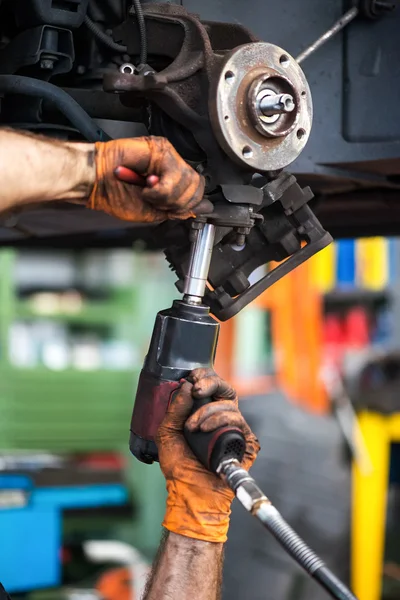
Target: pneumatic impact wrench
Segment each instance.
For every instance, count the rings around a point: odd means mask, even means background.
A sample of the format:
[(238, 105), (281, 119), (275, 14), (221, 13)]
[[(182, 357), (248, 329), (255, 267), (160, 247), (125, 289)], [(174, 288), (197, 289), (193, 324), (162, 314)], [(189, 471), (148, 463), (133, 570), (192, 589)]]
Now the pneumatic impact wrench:
[[(158, 459), (155, 436), (165, 414), (173, 392), (179, 387), (180, 380), (188, 376), (191, 371), (197, 368), (213, 366), (219, 333), (219, 324), (210, 314), (210, 309), (202, 303), (206, 287), (215, 236), (215, 225), (201, 223), (199, 229), (194, 230), (197, 237), (193, 243), (189, 268), (185, 283), (183, 300), (174, 302), (171, 308), (158, 313), (148, 353), (140, 376), (131, 424), (130, 447), (132, 453), (141, 461), (151, 463)], [(244, 453), (244, 440), (241, 432), (235, 428), (225, 429), (220, 436), (214, 434), (211, 449), (209, 436), (205, 434), (190, 435), (193, 449), (207, 467), (215, 469), (213, 447), (216, 455), (223, 456), (230, 446), (240, 448)], [(194, 410), (200, 407), (197, 403)]]
[[(158, 459), (155, 437), (175, 390), (179, 387), (181, 379), (187, 377), (196, 368), (213, 367), (219, 332), (219, 323), (210, 315), (209, 308), (201, 302), (205, 292), (215, 236), (215, 226), (209, 223), (199, 224), (192, 247), (189, 268), (186, 276), (183, 300), (175, 301), (171, 308), (158, 313), (146, 359), (140, 376), (131, 424), (130, 445), (131, 452), (142, 462), (151, 463)], [(287, 552), (334, 598), (341, 600), (357, 600), (351, 592), (324, 564), (283, 519), (281, 515), (259, 488), (253, 478), (240, 466), (245, 450), (245, 440), (241, 431), (233, 427), (225, 427), (217, 431), (208, 433), (184, 431), (186, 440), (193, 452), (206, 468), (223, 477), (245, 509), (258, 519), (274, 536)], [(193, 412), (212, 399), (194, 401)]]

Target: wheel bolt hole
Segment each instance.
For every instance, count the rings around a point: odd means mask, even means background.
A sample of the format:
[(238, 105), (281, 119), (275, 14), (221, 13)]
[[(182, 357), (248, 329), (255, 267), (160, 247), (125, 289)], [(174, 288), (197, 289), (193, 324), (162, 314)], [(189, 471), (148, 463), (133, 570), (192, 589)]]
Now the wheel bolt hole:
[(290, 62), (290, 60), (288, 56), (286, 55), (281, 55), (280, 59), (279, 60), (281, 66), (285, 68), (286, 68), (289, 66)]
[(225, 73), (225, 81), (228, 83), (232, 83), (235, 78), (235, 74), (231, 71), (230, 70)]
[(253, 152), (250, 146), (244, 146), (242, 149), (242, 154), (245, 159), (248, 159), (252, 157), (253, 156)]
[(306, 131), (302, 128), (301, 128), (297, 130), (297, 138), (300, 140), (304, 138), (306, 134)]

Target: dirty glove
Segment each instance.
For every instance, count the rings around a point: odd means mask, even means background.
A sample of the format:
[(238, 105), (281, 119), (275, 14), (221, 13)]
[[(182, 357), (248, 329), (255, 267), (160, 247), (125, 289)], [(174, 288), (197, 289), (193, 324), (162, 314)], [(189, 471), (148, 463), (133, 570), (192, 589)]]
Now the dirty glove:
[[(166, 513), (164, 519), (163, 526), (170, 531), (188, 537), (206, 541), (222, 543), (226, 541), (232, 502), (234, 494), (221, 478), (204, 468), (191, 451), (184, 438), (183, 429), (185, 422), (191, 431), (213, 431), (222, 426), (235, 426), (242, 430), (246, 440), (246, 451), (241, 465), (247, 470), (251, 467), (259, 450), (259, 443), (239, 411), (237, 394), (233, 388), (216, 375), (212, 369), (199, 369), (192, 372), (189, 378), (173, 396), (166, 415), (158, 431), (157, 444), (161, 469), (166, 479), (168, 495)], [(196, 398), (213, 397), (214, 401), (202, 407), (189, 418), (193, 402), (192, 396)]]
[[(142, 138), (121, 139), (108, 142), (99, 142), (95, 144), (96, 181), (88, 203), (88, 207), (105, 212), (123, 220), (146, 223), (161, 221), (168, 219), (184, 219), (195, 216), (196, 208), (203, 199), (204, 187), (204, 179), (185, 162), (166, 139), (159, 137), (140, 137)], [(119, 166), (126, 167), (145, 177), (152, 176), (152, 184), (144, 187), (127, 183), (118, 179), (115, 172)], [(206, 201), (201, 212), (210, 212), (210, 203)]]

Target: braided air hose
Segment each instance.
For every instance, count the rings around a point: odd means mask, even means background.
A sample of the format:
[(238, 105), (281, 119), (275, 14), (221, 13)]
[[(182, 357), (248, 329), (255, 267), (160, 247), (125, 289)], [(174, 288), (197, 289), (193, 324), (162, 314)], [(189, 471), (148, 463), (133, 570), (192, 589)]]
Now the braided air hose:
[(260, 521), (272, 534), (288, 554), (336, 600), (357, 600), (353, 593), (326, 567), (324, 563), (306, 544), (288, 524), (277, 510), (263, 493), (249, 473), (241, 467), (238, 460), (225, 460), (220, 463), (217, 472), (224, 477), (227, 483), (235, 493), (237, 498), (244, 508)]
[(142, 6), (140, 0), (132, 0), (133, 5), (129, 12), (135, 14), (137, 19), (138, 26), (140, 39), (140, 52), (139, 65), (143, 65), (147, 64), (148, 56), (148, 52), (147, 37), (145, 20)]

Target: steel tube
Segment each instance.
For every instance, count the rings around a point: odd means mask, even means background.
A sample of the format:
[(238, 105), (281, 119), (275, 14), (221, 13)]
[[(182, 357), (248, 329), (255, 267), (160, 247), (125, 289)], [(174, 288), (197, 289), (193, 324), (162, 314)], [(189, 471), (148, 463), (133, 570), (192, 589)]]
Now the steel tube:
[(347, 12), (328, 30), (321, 36), (312, 44), (308, 47), (296, 57), (296, 61), (300, 64), (345, 27), (359, 14), (359, 10), (357, 7), (353, 7)]
[(215, 226), (207, 223), (198, 232), (197, 237), (192, 246), (190, 261), (188, 272), (185, 278), (184, 293), (184, 301), (191, 303), (200, 303), (205, 293), (215, 236)]

